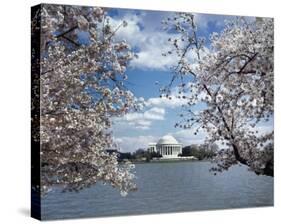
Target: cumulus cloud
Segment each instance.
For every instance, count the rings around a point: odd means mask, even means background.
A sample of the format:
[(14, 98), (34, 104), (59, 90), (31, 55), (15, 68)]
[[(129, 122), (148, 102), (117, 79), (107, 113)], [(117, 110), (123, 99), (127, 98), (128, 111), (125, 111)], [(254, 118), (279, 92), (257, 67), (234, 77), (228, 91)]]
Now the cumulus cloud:
[[(175, 109), (181, 107), (186, 103), (186, 100), (189, 96), (189, 94), (178, 93), (178, 88), (176, 87), (171, 90), (170, 98), (162, 97), (163, 98), (157, 97), (151, 97), (146, 100), (142, 99), (143, 105), (142, 111), (136, 112), (132, 112), (127, 114), (122, 117), (114, 118), (113, 122), (120, 127), (125, 127), (129, 128), (133, 130), (148, 130), (151, 126), (156, 124), (157, 121), (164, 121), (165, 119), (167, 109)], [(184, 95), (186, 99), (182, 98), (182, 97)], [(177, 97), (180, 96), (180, 98)]]
[[(142, 119), (138, 119), (140, 120), (136, 120), (128, 123), (129, 126), (138, 130), (148, 130), (151, 126), (152, 122), (148, 120)], [(122, 124), (126, 125), (125, 123)]]
[[(126, 11), (125, 13), (121, 13), (117, 16), (109, 17), (109, 20), (113, 27), (118, 27), (123, 21), (127, 21), (127, 26), (119, 29), (114, 37), (119, 40), (125, 40), (135, 49), (137, 49), (138, 54), (138, 58), (133, 59), (130, 65), (135, 68), (146, 70), (148, 69), (159, 70), (169, 70), (172, 66), (177, 64), (178, 58), (173, 55), (162, 56), (162, 53), (165, 53), (171, 50), (171, 46), (168, 41), (169, 38), (178, 38), (179, 34), (168, 32), (162, 29), (161, 21), (166, 18), (171, 16), (174, 12), (160, 12), (140, 11), (137, 13), (134, 11)], [(199, 31), (202, 32), (207, 39), (209, 38), (210, 29), (218, 31), (223, 29), (226, 21), (235, 19), (235, 16), (205, 14), (197, 13), (193, 13), (195, 16), (195, 22), (197, 25)], [(191, 63), (197, 57), (194, 52), (190, 51), (186, 56)], [(255, 17), (245, 17), (246, 21), (251, 21)]]
[(226, 20), (231, 20), (235, 18), (234, 16), (218, 15), (212, 14), (214, 15), (208, 14), (194, 13), (195, 17), (195, 22), (200, 29), (204, 30), (204, 29), (206, 30), (211, 23), (213, 25), (211, 26), (218, 28), (222, 28), (225, 24)]
[[(184, 93), (179, 93), (179, 88), (177, 87), (175, 87), (171, 89), (171, 92), (168, 98), (164, 96), (160, 98), (161, 97), (152, 97), (145, 101), (145, 105), (149, 107), (150, 106), (154, 106), (166, 108), (170, 108), (174, 109), (175, 108), (180, 107), (185, 104), (186, 104), (187, 101), (191, 96), (190, 92)], [(199, 96), (200, 99), (206, 96), (206, 94), (202, 92)], [(187, 84), (190, 85), (190, 83)]]
[[(162, 54), (171, 50), (171, 45), (168, 41), (169, 38), (179, 38), (179, 34), (168, 32), (162, 29), (161, 20), (171, 15), (171, 12), (159, 13), (161, 12), (149, 12), (143, 11), (136, 15), (134, 11), (130, 12), (127, 11), (126, 13), (117, 17), (109, 17), (110, 22), (114, 27), (118, 27), (123, 21), (127, 21), (127, 26), (119, 29), (116, 34), (115, 38), (118, 40), (126, 40), (137, 52), (138, 57), (133, 59), (130, 64), (131, 67), (146, 70), (169, 70), (172, 66), (176, 65), (179, 59), (173, 55), (168, 54), (164, 57)], [(235, 18), (232, 16), (201, 14), (195, 14), (195, 21), (200, 29), (207, 32), (207, 29), (211, 24), (213, 28), (222, 29), (226, 20)], [(192, 65), (197, 57), (195, 51), (189, 51), (186, 56)], [(207, 47), (205, 50), (208, 51)]]
[(164, 108), (162, 108), (154, 107), (144, 112), (143, 117), (144, 115), (144, 118), (152, 120), (164, 120), (165, 110)]
[(116, 38), (119, 40), (125, 40), (133, 47), (131, 48), (137, 49), (138, 53), (137, 52), (138, 57), (132, 60), (130, 66), (140, 69), (145, 70), (149, 69), (156, 70), (168, 70), (171, 66), (176, 64), (177, 60), (174, 56), (168, 54), (165, 58), (162, 54), (170, 50), (171, 46), (167, 43), (169, 38), (173, 38), (177, 36), (177, 34), (169, 34), (161, 29), (161, 23), (158, 18), (157, 20), (159, 24), (154, 22), (148, 21), (146, 17), (149, 17), (153, 14), (149, 13), (143, 13), (139, 15), (131, 14), (127, 13), (121, 17), (115, 18), (110, 18), (110, 23), (115, 27), (122, 23), (123, 20), (127, 22), (128, 26), (120, 28), (116, 34)]
[(156, 142), (159, 138), (160, 137), (149, 135), (139, 135), (141, 136), (131, 137), (127, 136), (116, 138), (114, 140), (117, 144), (121, 152), (133, 152), (140, 148), (147, 149), (149, 143), (154, 142)]
[(125, 21), (127, 22), (127, 26), (125, 27), (120, 28), (116, 33), (115, 38), (119, 40), (125, 40), (130, 43), (130, 44), (135, 46), (138, 45), (138, 41), (140, 40), (141, 36), (141, 29), (139, 24), (141, 24), (142, 18), (141, 16), (138, 16), (134, 14), (127, 14), (120, 18), (115, 18), (109, 17), (109, 21), (111, 25), (112, 24), (113, 27), (117, 27)]
[[(229, 21), (235, 20), (237, 17), (238, 16), (228, 15), (211, 14), (199, 13), (193, 13), (195, 16), (195, 22), (200, 30), (201, 31), (205, 32), (209, 32), (208, 29), (210, 26), (214, 29), (219, 30), (223, 29), (226, 23)], [(248, 22), (253, 22), (255, 19), (255, 17), (247, 16), (243, 16), (244, 19)]]
[(175, 96), (172, 95), (170, 99), (169, 99), (165, 97), (159, 98), (161, 97), (156, 97), (150, 98), (145, 102), (146, 104), (146, 106), (156, 106), (160, 107), (175, 108), (180, 106), (184, 103), (183, 100), (184, 99), (180, 99)]
[(132, 128), (138, 129), (141, 130), (145, 130), (149, 129), (152, 124), (153, 121), (158, 120), (164, 120), (165, 114), (165, 109), (163, 108), (153, 107), (149, 109), (142, 112), (135, 112), (126, 114), (124, 117), (115, 118), (114, 121), (114, 122), (119, 124), (117, 125), (122, 125), (129, 126)]
[(168, 34), (159, 31), (155, 32), (143, 32), (141, 33), (142, 37), (139, 42), (140, 51), (137, 55), (139, 56), (131, 62), (131, 66), (137, 68), (144, 69), (165, 70), (169, 70), (172, 66), (176, 65), (178, 60), (175, 56), (169, 55), (168, 55), (164, 57), (162, 54), (167, 52), (170, 51), (171, 47), (168, 42), (169, 37), (172, 37), (176, 35)]
[(199, 131), (197, 135), (193, 135), (196, 129), (194, 126), (194, 128), (188, 129), (184, 129), (177, 131), (173, 133), (169, 133), (172, 135), (180, 141), (184, 146), (194, 144), (200, 144), (204, 143), (205, 137), (206, 139), (207, 134), (205, 131), (201, 130)]

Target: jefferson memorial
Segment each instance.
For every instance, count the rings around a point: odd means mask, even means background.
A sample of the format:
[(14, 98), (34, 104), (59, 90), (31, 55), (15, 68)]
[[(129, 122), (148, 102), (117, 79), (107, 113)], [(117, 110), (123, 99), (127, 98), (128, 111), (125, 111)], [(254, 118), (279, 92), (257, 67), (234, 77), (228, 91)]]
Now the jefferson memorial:
[(157, 143), (150, 143), (148, 147), (148, 151), (151, 152), (160, 152), (158, 153), (163, 156), (161, 157), (167, 159), (170, 158), (178, 158), (178, 155), (182, 153), (182, 144), (177, 141), (173, 136), (169, 135), (166, 135), (159, 139)]

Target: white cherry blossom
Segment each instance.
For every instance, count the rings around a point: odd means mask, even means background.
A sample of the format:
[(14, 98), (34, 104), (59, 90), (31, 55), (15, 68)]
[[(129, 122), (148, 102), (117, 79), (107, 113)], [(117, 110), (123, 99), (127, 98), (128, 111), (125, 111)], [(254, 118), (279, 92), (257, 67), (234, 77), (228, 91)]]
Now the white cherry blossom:
[[(240, 16), (236, 20), (227, 22), (224, 29), (219, 33), (213, 33), (210, 39), (211, 45), (208, 50), (203, 38), (199, 38), (193, 14), (186, 13), (177, 13), (174, 17), (164, 21), (164, 29), (181, 34), (179, 39), (166, 41), (171, 43), (171, 48), (169, 52), (178, 58), (178, 64), (173, 69), (174, 75), (169, 85), (163, 89), (163, 94), (170, 94), (170, 89), (175, 81), (180, 79), (181, 83), (178, 87), (181, 92), (189, 93), (190, 97), (186, 98), (186, 102), (183, 106), (184, 110), (181, 117), (183, 118), (176, 126), (187, 128), (196, 127), (196, 133), (202, 129), (208, 132), (207, 142), (225, 142), (224, 146), (215, 159), (217, 166), (212, 169), (216, 171), (222, 171), (239, 162), (246, 165), (257, 174), (273, 176), (273, 132), (261, 134), (251, 129), (261, 123), (265, 124), (273, 118), (273, 65), (274, 47), (273, 18), (258, 18), (251, 22)], [(192, 112), (192, 106), (201, 102), (204, 106), (201, 112), (196, 114)], [(191, 60), (186, 56), (191, 54), (196, 56)], [(205, 97), (198, 97), (204, 93)]]

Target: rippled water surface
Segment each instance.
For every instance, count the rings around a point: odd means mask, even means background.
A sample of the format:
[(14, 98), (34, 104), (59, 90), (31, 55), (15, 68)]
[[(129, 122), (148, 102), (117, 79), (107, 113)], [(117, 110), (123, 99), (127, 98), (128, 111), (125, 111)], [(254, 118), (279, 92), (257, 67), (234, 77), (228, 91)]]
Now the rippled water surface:
[(206, 162), (179, 162), (175, 163), (156, 163), (136, 164), (136, 170), (138, 191), (129, 193), (127, 197), (121, 197), (119, 191), (107, 185), (98, 184), (91, 188), (83, 190), (78, 193), (61, 193), (61, 189), (56, 189), (47, 195), (42, 201), (42, 219), (54, 219), (88, 217), (140, 214), (171, 212), (188, 211), (212, 209), (238, 208), (243, 207), (269, 206), (273, 205), (273, 178), (264, 176), (258, 176), (253, 173), (248, 171), (247, 168), (238, 166), (232, 168), (228, 171), (215, 176), (208, 171), (210, 167), (210, 163)]

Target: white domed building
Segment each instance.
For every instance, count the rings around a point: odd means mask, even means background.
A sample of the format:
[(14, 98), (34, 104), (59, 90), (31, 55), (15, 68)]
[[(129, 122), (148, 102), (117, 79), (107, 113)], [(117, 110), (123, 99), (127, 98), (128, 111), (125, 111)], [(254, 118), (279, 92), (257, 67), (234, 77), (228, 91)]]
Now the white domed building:
[(150, 143), (148, 147), (148, 151), (153, 152), (159, 152), (160, 155), (162, 155), (162, 157), (166, 159), (171, 158), (178, 158), (178, 155), (182, 153), (182, 144), (177, 141), (173, 136), (169, 135), (166, 135), (159, 139), (157, 143)]

